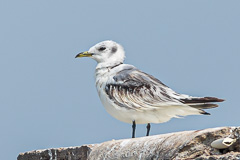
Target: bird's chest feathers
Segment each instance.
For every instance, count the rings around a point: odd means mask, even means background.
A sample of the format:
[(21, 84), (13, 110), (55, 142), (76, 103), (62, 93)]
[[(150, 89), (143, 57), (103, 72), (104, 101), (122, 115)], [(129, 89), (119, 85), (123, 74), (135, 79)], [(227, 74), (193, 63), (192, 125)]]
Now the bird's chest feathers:
[(101, 96), (101, 93), (106, 91), (103, 90), (105, 90), (106, 84), (111, 83), (114, 81), (113, 76), (114, 76), (112, 72), (112, 71), (107, 68), (103, 68), (105, 69), (97, 69), (95, 73), (95, 82), (97, 83), (95, 83), (99, 96)]

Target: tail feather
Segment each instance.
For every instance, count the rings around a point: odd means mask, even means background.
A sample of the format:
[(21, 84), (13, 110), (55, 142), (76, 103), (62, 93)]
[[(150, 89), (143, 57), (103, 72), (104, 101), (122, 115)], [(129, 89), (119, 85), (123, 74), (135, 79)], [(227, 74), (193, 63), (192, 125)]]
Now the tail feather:
[(201, 112), (199, 113), (206, 115), (211, 115), (211, 114), (205, 111), (200, 109)]

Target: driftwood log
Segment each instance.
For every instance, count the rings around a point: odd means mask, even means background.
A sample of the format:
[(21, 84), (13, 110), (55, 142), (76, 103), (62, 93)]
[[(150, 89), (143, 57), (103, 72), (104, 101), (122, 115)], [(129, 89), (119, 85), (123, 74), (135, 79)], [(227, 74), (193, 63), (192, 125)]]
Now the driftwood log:
[[(176, 160), (181, 159), (213, 160), (217, 159), (226, 160), (231, 160), (240, 159), (240, 141), (239, 139), (240, 127), (219, 127), (221, 128), (216, 128), (192, 131), (188, 131), (165, 134), (131, 139), (115, 140), (105, 142), (98, 144), (83, 145), (78, 147), (58, 148), (39, 150), (29, 151), (31, 152), (20, 153), (17, 159), (20, 160), (87, 160), (85, 159), (94, 160), (100, 160), (104, 159), (106, 160), (125, 159), (123, 160), (132, 159), (148, 160), (156, 159), (165, 160), (172, 159)], [(223, 149), (216, 149), (211, 147), (211, 143), (215, 140), (226, 137), (230, 137), (236, 139), (236, 142), (232, 144), (229, 148)]]

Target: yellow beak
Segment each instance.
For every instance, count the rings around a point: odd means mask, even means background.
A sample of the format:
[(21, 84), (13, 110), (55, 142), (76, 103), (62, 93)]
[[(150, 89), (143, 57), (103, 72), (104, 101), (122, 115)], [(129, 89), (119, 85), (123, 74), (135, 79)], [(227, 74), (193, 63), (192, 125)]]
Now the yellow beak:
[(83, 52), (82, 52), (76, 55), (75, 58), (87, 57), (91, 57), (93, 54), (94, 53), (90, 53), (87, 51)]

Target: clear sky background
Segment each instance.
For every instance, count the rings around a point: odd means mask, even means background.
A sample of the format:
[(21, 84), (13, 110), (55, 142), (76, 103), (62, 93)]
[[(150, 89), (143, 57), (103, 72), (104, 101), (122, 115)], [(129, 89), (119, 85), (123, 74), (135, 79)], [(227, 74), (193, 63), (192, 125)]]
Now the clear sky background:
[[(9, 160), (15, 159), (19, 153), (38, 149), (78, 146), (85, 144), (98, 143), (114, 139), (131, 138), (131, 125), (119, 121), (113, 118), (106, 112), (99, 99), (95, 88), (94, 75), (96, 62), (89, 58), (75, 59), (77, 53), (88, 50), (92, 46), (103, 40), (113, 40), (123, 45), (126, 52), (126, 63), (132, 64), (144, 71), (154, 76), (179, 93), (189, 94), (195, 96), (214, 96), (226, 99), (225, 103), (221, 103), (219, 108), (208, 110), (212, 116), (189, 116), (182, 119), (173, 119), (165, 124), (152, 124), (151, 135), (161, 134), (187, 130), (195, 130), (223, 126), (239, 126), (240, 118), (239, 92), (240, 86), (240, 1), (203, 0), (137, 1), (123, 0), (119, 1), (105, 0), (107, 1), (91, 0), (86, 1), (74, 0), (68, 1), (54, 0), (32, 1), (28, 0), (16, 1), (0, 0), (0, 7), (0, 140), (0, 159)], [(136, 137), (144, 136), (146, 132), (145, 125), (137, 125)]]

